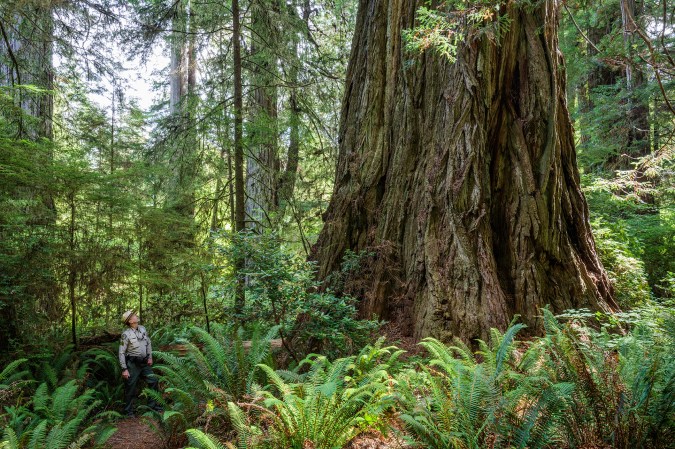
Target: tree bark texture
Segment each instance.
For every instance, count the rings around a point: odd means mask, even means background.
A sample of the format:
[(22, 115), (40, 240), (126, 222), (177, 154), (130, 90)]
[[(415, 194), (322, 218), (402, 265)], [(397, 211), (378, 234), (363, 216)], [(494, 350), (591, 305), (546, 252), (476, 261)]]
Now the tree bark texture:
[(468, 340), (487, 337), (490, 327), (505, 328), (516, 313), (534, 330), (540, 326), (540, 307), (549, 304), (557, 312), (574, 307), (608, 311), (616, 309), (609, 281), (597, 257), (589, 223), (588, 208), (580, 187), (572, 129), (565, 99), (563, 61), (557, 45), (558, 2), (544, 1), (527, 10), (510, 5), (499, 14), (508, 14), (512, 23), (497, 44), (486, 36), (466, 39), (454, 64), (429, 52), (417, 57), (404, 53), (401, 32), (414, 26), (415, 10), (422, 4), (408, 0), (361, 0), (350, 60), (341, 119), (340, 148), (333, 198), (325, 215), (325, 225), (313, 250), (321, 278), (338, 270), (346, 250), (370, 252), (357, 272), (351, 274), (342, 291), (361, 296), (361, 314), (396, 321), (416, 338), (430, 335), (445, 339), (455, 336)]
[[(626, 147), (627, 157), (620, 157), (620, 167), (625, 168), (632, 168), (636, 158), (648, 155), (651, 149), (650, 138), (649, 107), (648, 102), (640, 97), (636, 92), (646, 84), (646, 76), (639, 66), (633, 66), (632, 61), (636, 59), (633, 47), (635, 40), (633, 33), (642, 25), (638, 23), (641, 14), (635, 0), (621, 0), (620, 4), (625, 45), (629, 61), (625, 66), (626, 86), (629, 94), (627, 111), (628, 133)], [(637, 176), (642, 177), (642, 173)]]
[(252, 63), (251, 78), (253, 83), (252, 96), (252, 116), (248, 126), (248, 148), (246, 174), (246, 212), (248, 228), (259, 232), (271, 226), (270, 214), (276, 210), (278, 205), (278, 186), (280, 175), (280, 161), (278, 151), (278, 91), (277, 87), (278, 79), (275, 48), (279, 35), (275, 21), (279, 16), (275, 2), (257, 1), (252, 3), (251, 32), (251, 57)]
[[(234, 100), (234, 183), (234, 232), (244, 231), (246, 227), (245, 214), (244, 169), (243, 122), (242, 64), (241, 51), (240, 13), (238, 0), (232, 0), (232, 41), (234, 74), (233, 78)], [(235, 311), (238, 317), (245, 306), (244, 283), (238, 279), (235, 294)], [(238, 274), (244, 269), (245, 259), (238, 256), (235, 262), (235, 270)]]

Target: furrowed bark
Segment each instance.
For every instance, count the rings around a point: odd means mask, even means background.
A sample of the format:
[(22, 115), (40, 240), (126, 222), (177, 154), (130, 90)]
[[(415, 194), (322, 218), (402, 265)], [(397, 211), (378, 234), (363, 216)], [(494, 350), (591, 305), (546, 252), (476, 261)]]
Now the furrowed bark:
[(397, 320), (417, 338), (429, 335), (447, 339), (454, 335), (467, 340), (487, 337), (490, 327), (505, 328), (516, 313), (535, 330), (539, 325), (539, 308), (549, 303), (554, 311), (583, 307), (608, 311), (616, 309), (609, 281), (598, 259), (590, 229), (587, 204), (581, 191), (572, 130), (565, 100), (564, 65), (557, 47), (558, 12), (556, 2), (546, 1), (527, 11), (511, 5), (501, 12), (510, 16), (509, 30), (496, 43), (487, 37), (469, 38), (454, 63), (428, 52), (412, 60), (403, 50), (401, 31), (414, 27), (414, 14), (420, 3), (401, 0), (361, 0), (354, 38), (341, 119), (340, 149), (334, 194), (325, 216), (325, 226), (313, 251), (322, 278), (339, 269), (345, 250), (372, 252), (357, 273), (353, 273), (342, 292), (361, 296), (361, 315)]

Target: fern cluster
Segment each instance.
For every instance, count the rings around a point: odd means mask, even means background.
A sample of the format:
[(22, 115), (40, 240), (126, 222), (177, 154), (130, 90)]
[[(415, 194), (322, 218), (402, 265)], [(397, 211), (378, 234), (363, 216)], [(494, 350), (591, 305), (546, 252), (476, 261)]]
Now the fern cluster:
[(323, 356), (310, 356), (294, 371), (276, 371), (262, 364), (259, 368), (266, 373), (269, 385), (253, 393), (247, 401), (228, 401), (225, 411), (236, 434), (235, 439), (225, 443), (197, 429), (188, 431), (194, 448), (343, 448), (363, 430), (384, 424), (383, 431), (392, 420), (383, 418), (388, 410), (402, 422), (406, 440), (414, 447), (447, 449), (587, 447), (652, 448), (668, 447), (675, 438), (675, 364), (671, 355), (675, 349), (675, 319), (672, 312), (664, 313), (655, 321), (633, 316), (613, 317), (633, 326), (631, 332), (625, 334), (594, 330), (583, 320), (585, 313), (571, 314), (572, 320), (563, 323), (548, 310), (542, 310), (546, 335), (521, 343), (515, 337), (526, 326), (513, 323), (503, 334), (494, 329), (488, 342), (479, 341), (475, 352), (459, 341), (450, 346), (429, 337), (420, 343), (430, 356), (417, 364), (399, 362), (401, 351), (394, 347), (382, 347), (383, 339), (355, 356), (329, 361)]
[(28, 404), (5, 408), (10, 420), (4, 430), (4, 447), (11, 449), (60, 449), (66, 447), (73, 449), (88, 447), (93, 443), (97, 445), (102, 444), (114, 432), (114, 428), (95, 422), (94, 418), (101, 419), (105, 414), (97, 413), (101, 403), (94, 398), (95, 392), (90, 389), (84, 391), (75, 379), (53, 389), (45, 382), (39, 385)]
[[(234, 331), (223, 326), (213, 325), (211, 334), (198, 327), (191, 328), (191, 338), (177, 340), (186, 350), (182, 356), (165, 352), (155, 352), (155, 356), (160, 362), (156, 367), (167, 387), (164, 391), (168, 395), (172, 410), (165, 412), (164, 419), (171, 420), (185, 424), (194, 422), (207, 414), (215, 414), (225, 409), (228, 401), (237, 401), (250, 394), (262, 379), (262, 373), (256, 368), (259, 363), (271, 363), (271, 340), (277, 336), (278, 328), (273, 328), (264, 333), (259, 329), (255, 329), (251, 338), (251, 347), (245, 348), (242, 328)], [(154, 398), (159, 402), (166, 405), (166, 401), (160, 394)]]
[(503, 334), (493, 329), (490, 344), (479, 341), (479, 349), (474, 355), (461, 341), (449, 347), (434, 339), (426, 339), (421, 343), (431, 355), (428, 365), (402, 372), (398, 381), (401, 416), (414, 442), (430, 448), (530, 448), (610, 446), (614, 448), (649, 447), (666, 447), (673, 439), (675, 406), (674, 399), (675, 365), (671, 359), (673, 335), (664, 338), (659, 346), (654, 329), (638, 326), (626, 337), (596, 332), (578, 321), (562, 323), (547, 310), (543, 310), (546, 335), (525, 345), (517, 342), (514, 337), (525, 326), (514, 324)]
[[(109, 410), (111, 391), (104, 388), (108, 383), (97, 371), (114, 375), (117, 362), (112, 352), (102, 349), (90, 350), (75, 357), (70, 347), (55, 355), (39, 355), (31, 359), (19, 359), (9, 364), (0, 374), (0, 398), (14, 398), (12, 402), (4, 400), (0, 424), (3, 428), (0, 440), (0, 447), (8, 449), (38, 449), (77, 448), (99, 446), (108, 439), (115, 429), (105, 423), (120, 415)], [(19, 390), (20, 394), (7, 394)], [(112, 385), (120, 383), (115, 380)], [(118, 393), (112, 389), (112, 394)]]
[(666, 315), (668, 322), (654, 327), (640, 321), (627, 336), (611, 334), (606, 331), (596, 332), (576, 320), (562, 325), (550, 312), (544, 310), (544, 319), (547, 335), (538, 341), (542, 354), (543, 369), (553, 379), (574, 383), (575, 389), (571, 397), (572, 405), (564, 416), (562, 432), (568, 445), (573, 446), (589, 445), (601, 443), (617, 448), (650, 447), (668, 447), (675, 438), (675, 362), (672, 356), (675, 350), (675, 320), (671, 312)]
[(523, 448), (544, 447), (556, 439), (555, 429), (567, 405), (568, 399), (574, 387), (571, 383), (555, 382), (531, 372), (528, 358), (517, 361), (514, 356), (517, 343), (514, 337), (525, 325), (515, 324), (502, 334), (493, 329), (490, 343), (479, 341), (479, 349), (474, 355), (461, 341), (449, 347), (435, 339), (427, 338), (421, 343), (432, 356), (427, 366), (422, 366), (419, 371), (410, 370), (401, 374), (399, 381), (399, 399), (404, 412), (401, 416), (414, 440), (431, 448), (482, 448), (486, 447)]
[(227, 443), (222, 447), (213, 437), (194, 430), (190, 431), (191, 443), (202, 449), (221, 447), (244, 449), (251, 448), (298, 448), (312, 447), (316, 449), (343, 447), (358, 434), (381, 419), (385, 412), (393, 409), (395, 381), (390, 374), (399, 368), (398, 357), (404, 352), (393, 347), (383, 347), (384, 339), (380, 339), (375, 345), (366, 347), (356, 356), (338, 359), (332, 362), (320, 355), (311, 355), (304, 359), (294, 371), (275, 370), (264, 364), (258, 366), (266, 374), (270, 385), (262, 390), (258, 390), (249, 402), (228, 402), (228, 416), (237, 434), (236, 443)]

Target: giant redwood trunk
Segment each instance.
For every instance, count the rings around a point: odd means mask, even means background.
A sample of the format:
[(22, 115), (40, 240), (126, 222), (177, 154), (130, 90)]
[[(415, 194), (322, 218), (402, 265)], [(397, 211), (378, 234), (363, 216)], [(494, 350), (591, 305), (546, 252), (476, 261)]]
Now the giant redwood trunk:
[(549, 303), (554, 311), (584, 307), (594, 310), (616, 310), (609, 282), (597, 256), (589, 224), (588, 208), (580, 187), (572, 130), (565, 99), (563, 62), (557, 45), (558, 1), (539, 1), (536, 7), (508, 7), (500, 12), (510, 16), (510, 27), (497, 43), (487, 37), (471, 38), (458, 52), (456, 63), (428, 52), (416, 58), (404, 52), (400, 31), (413, 27), (415, 12), (420, 3), (409, 0), (361, 0), (342, 110), (339, 156), (334, 194), (325, 216), (325, 226), (313, 250), (322, 278), (339, 269), (346, 250), (373, 254), (364, 258), (360, 269), (350, 273), (345, 290), (360, 294), (362, 315), (396, 320), (416, 338), (431, 335), (446, 339), (452, 335), (468, 340), (486, 336), (490, 327), (505, 328), (514, 314), (520, 314), (524, 322), (536, 330), (541, 307)]

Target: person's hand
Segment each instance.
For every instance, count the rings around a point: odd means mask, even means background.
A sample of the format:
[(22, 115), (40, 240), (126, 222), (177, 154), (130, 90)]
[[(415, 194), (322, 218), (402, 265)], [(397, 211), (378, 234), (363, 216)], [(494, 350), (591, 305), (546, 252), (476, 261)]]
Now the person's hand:
[(152, 357), (150, 357), (147, 362), (148, 366), (152, 366), (153, 365), (153, 361)]
[(126, 369), (122, 372), (122, 376), (125, 380), (129, 379), (130, 375), (128, 369)]

